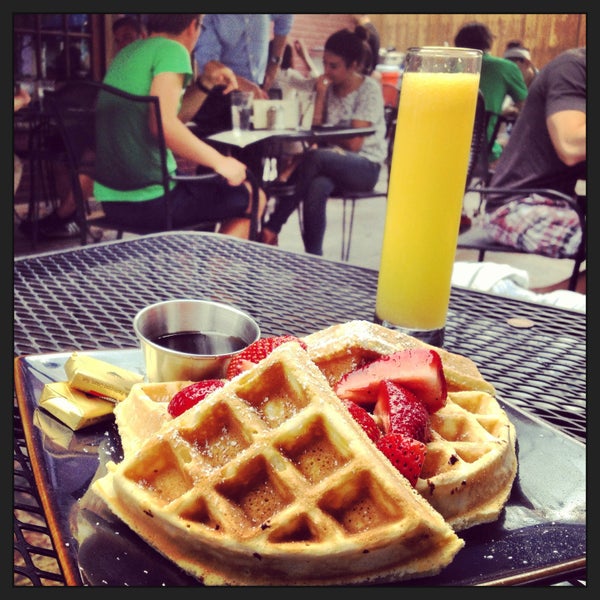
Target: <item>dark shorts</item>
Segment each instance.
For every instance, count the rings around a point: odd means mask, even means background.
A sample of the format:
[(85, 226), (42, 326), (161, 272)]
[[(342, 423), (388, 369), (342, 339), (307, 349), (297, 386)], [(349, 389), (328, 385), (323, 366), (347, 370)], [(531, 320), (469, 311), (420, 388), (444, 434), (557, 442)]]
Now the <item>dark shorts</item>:
[[(249, 204), (249, 193), (244, 185), (232, 187), (222, 180), (211, 181), (179, 182), (168, 196), (172, 205), (173, 227), (177, 228), (189, 226), (202, 221), (224, 220), (236, 217), (246, 216)], [(165, 229), (165, 215), (166, 195), (152, 200), (119, 202), (107, 201), (102, 202), (102, 207), (108, 218), (126, 227), (131, 226), (152, 231), (161, 231)]]

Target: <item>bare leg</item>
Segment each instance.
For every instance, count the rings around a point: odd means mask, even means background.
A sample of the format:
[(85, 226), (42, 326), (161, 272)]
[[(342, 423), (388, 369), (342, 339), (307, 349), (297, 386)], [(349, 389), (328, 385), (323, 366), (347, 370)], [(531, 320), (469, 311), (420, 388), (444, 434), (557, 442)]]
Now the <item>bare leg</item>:
[[(222, 222), (219, 231), (221, 233), (244, 239), (249, 239), (250, 231), (250, 219), (247, 217), (237, 217)], [(259, 188), (258, 200), (259, 204), (258, 209), (259, 221), (261, 220), (266, 207), (267, 201), (265, 191)], [(249, 210), (252, 202), (252, 191), (250, 183), (246, 182), (245, 185), (249, 192)]]

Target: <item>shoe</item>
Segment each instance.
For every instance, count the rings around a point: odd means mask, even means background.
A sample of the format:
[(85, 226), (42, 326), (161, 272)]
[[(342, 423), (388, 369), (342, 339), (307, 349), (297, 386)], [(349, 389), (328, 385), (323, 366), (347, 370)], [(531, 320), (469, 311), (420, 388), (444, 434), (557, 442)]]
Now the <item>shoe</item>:
[(260, 235), (260, 241), (265, 244), (274, 246), (278, 246), (278, 234), (277, 234), (266, 228), (262, 228)]
[(38, 229), (41, 235), (48, 238), (66, 238), (77, 237), (80, 233), (80, 229), (76, 222), (73, 220), (73, 216), (63, 218), (58, 216), (56, 212), (53, 212), (38, 221)]
[[(55, 211), (44, 217), (37, 222), (37, 229), (39, 237), (52, 238), (66, 238), (77, 237), (80, 233), (80, 229), (77, 223), (73, 220), (73, 216), (62, 218), (57, 215)], [(33, 222), (28, 219), (21, 222), (18, 227), (22, 234), (29, 236), (33, 234)]]
[(48, 238), (71, 238), (78, 237), (82, 231), (79, 226), (74, 220), (66, 220), (62, 225), (52, 228), (41, 228), (40, 231), (42, 235)]

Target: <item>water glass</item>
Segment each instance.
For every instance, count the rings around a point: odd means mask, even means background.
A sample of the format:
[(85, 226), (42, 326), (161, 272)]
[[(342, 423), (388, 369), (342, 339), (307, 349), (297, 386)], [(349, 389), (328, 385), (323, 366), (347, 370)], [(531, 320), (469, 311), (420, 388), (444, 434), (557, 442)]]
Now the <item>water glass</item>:
[(384, 233), (375, 309), (375, 321), (441, 347), (443, 343), (451, 286), (451, 278), (457, 243), (478, 91), (482, 54), (479, 50), (448, 47), (411, 48), (407, 54), (401, 90), (390, 173)]
[(231, 106), (232, 128), (234, 131), (238, 132), (251, 129), (250, 128), (252, 112), (253, 92), (239, 90), (235, 90), (230, 93), (231, 99)]

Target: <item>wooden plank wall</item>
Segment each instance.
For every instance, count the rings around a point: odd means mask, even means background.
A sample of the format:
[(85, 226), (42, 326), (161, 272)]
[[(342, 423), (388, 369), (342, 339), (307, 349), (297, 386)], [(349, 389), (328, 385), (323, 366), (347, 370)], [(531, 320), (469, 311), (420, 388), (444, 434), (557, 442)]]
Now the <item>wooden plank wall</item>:
[(496, 37), (490, 53), (502, 57), (507, 41), (518, 38), (530, 50), (534, 64), (539, 68), (563, 51), (567, 49), (586, 45), (586, 14), (563, 14), (434, 14), (374, 14), (369, 17), (379, 31), (383, 47), (393, 47), (404, 52), (408, 47), (416, 45), (442, 45), (446, 42), (453, 46), (454, 37), (462, 25), (469, 21), (478, 21), (486, 24)]
[[(586, 13), (572, 14), (561, 13), (557, 14), (369, 14), (371, 20), (380, 33), (382, 47), (405, 51), (408, 47), (418, 45), (442, 45), (446, 42), (453, 46), (454, 36), (465, 22), (475, 20), (485, 23), (496, 37), (491, 51), (493, 55), (501, 56), (508, 40), (519, 39), (530, 49), (533, 61), (539, 68), (566, 49), (586, 45)], [(327, 37), (336, 30), (351, 26), (351, 14), (296, 14), (289, 40), (303, 39), (310, 50), (313, 58), (320, 67), (321, 55), (317, 49), (322, 47)], [(301, 62), (296, 60), (296, 68), (303, 70)]]

